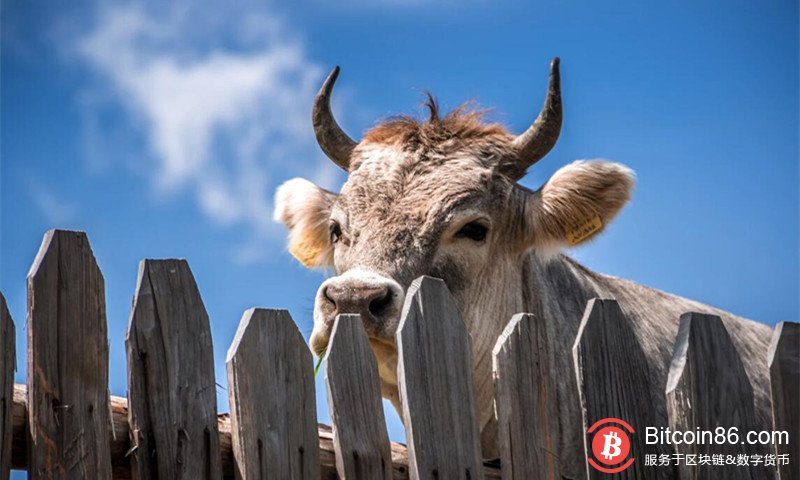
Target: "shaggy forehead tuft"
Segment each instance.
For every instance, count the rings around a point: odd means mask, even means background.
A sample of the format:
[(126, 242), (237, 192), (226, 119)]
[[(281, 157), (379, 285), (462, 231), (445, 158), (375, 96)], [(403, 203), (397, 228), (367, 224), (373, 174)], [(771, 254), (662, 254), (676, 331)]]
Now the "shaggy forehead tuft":
[(499, 124), (483, 122), (486, 111), (473, 109), (470, 103), (463, 104), (443, 117), (439, 117), (439, 108), (437, 102), (432, 96), (428, 95), (428, 99), (425, 104), (430, 112), (430, 117), (424, 122), (410, 116), (397, 116), (388, 118), (367, 132), (363, 138), (365, 142), (385, 144), (402, 144), (404, 148), (413, 150), (421, 146), (430, 146), (438, 144), (450, 143), (455, 148), (477, 141), (491, 141), (495, 143), (505, 143), (513, 139), (505, 127)]

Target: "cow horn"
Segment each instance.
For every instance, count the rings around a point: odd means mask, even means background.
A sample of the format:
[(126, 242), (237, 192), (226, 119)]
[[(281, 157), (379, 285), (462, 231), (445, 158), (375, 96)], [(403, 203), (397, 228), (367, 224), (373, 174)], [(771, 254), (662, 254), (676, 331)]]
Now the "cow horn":
[(517, 154), (517, 161), (513, 174), (517, 179), (522, 177), (528, 168), (546, 155), (555, 145), (560, 133), (562, 122), (562, 105), (560, 83), (559, 58), (555, 57), (551, 63), (548, 91), (544, 105), (539, 115), (533, 124), (522, 134), (515, 138), (514, 143)]
[(328, 76), (317, 94), (312, 112), (312, 120), (317, 142), (325, 154), (337, 165), (346, 171), (349, 171), (350, 156), (357, 143), (340, 128), (333, 115), (330, 106), (330, 95), (340, 70), (337, 65)]

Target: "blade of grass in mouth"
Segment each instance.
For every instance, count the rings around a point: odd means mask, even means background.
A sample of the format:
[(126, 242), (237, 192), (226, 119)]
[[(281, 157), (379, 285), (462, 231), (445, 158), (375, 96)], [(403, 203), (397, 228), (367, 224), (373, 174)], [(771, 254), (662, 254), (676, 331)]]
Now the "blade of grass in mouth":
[(316, 377), (319, 371), (324, 358), (327, 351), (323, 351), (318, 358), (316, 365), (314, 369), (314, 377)]

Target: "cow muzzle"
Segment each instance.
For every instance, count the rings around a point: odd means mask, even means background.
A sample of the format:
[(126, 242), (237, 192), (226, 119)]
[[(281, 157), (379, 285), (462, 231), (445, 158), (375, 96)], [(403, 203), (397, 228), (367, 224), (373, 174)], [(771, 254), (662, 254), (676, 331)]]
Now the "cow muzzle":
[(316, 295), (314, 314), (314, 326), (310, 341), (311, 347), (315, 354), (322, 355), (326, 350), (336, 316), (340, 314), (360, 314), (366, 332), (372, 343), (379, 342), (393, 343), (394, 334), (398, 324), (404, 298), (403, 288), (394, 280), (366, 270), (356, 269), (350, 270), (339, 276), (331, 278), (322, 283)]

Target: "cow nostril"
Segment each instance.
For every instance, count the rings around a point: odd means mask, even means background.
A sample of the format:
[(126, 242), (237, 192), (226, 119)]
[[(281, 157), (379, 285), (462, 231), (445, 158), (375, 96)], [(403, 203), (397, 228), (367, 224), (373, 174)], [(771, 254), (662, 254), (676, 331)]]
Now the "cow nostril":
[(383, 295), (379, 297), (372, 300), (369, 304), (369, 309), (370, 313), (376, 317), (378, 317), (385, 313), (385, 312), (390, 305), (392, 301), (392, 293), (388, 288)]

